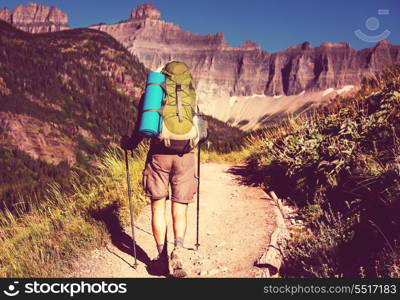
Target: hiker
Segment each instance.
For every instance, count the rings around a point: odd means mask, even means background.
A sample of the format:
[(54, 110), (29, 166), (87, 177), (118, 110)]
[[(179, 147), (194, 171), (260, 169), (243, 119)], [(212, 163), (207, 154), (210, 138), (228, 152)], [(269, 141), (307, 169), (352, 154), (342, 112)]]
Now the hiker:
[[(136, 123), (136, 127), (131, 137), (124, 136), (121, 141), (121, 147), (125, 150), (134, 150), (146, 136), (145, 131), (139, 127), (144, 125), (144, 112), (153, 113), (151, 122), (158, 126), (158, 116), (162, 115), (162, 128), (160, 133), (152, 135), (149, 149), (143, 173), (143, 188), (146, 195), (151, 199), (152, 229), (158, 252), (158, 258), (151, 262), (153, 267), (164, 273), (170, 272), (173, 277), (187, 277), (182, 261), (183, 246), (187, 225), (187, 218), (188, 204), (192, 202), (198, 186), (198, 181), (196, 169), (194, 148), (196, 144), (205, 139), (206, 135), (204, 125), (199, 128), (198, 122), (194, 122), (198, 114), (197, 101), (195, 91), (195, 85), (188, 68), (185, 63), (173, 61), (167, 64), (161, 72), (166, 78), (165, 83), (149, 83), (151, 72), (148, 81), (146, 92), (150, 87), (164, 92), (163, 109), (158, 111), (154, 109), (142, 109), (139, 122)], [(171, 211), (173, 223), (174, 241), (174, 248), (169, 259), (167, 248), (167, 240), (166, 201), (171, 199)], [(182, 134), (181, 126), (187, 126), (188, 133)], [(169, 186), (171, 191), (169, 196)]]

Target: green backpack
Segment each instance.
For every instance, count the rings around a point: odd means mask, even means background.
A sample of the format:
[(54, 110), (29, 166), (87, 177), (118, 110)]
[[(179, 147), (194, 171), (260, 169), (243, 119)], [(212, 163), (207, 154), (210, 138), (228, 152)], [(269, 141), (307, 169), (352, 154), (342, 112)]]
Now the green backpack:
[(163, 121), (162, 128), (159, 139), (163, 141), (166, 148), (183, 153), (190, 152), (198, 143), (200, 139), (198, 109), (195, 88), (195, 83), (189, 69), (186, 64), (176, 61), (172, 61), (166, 65), (161, 72), (166, 75), (165, 90), (165, 98), (163, 103), (162, 112)]

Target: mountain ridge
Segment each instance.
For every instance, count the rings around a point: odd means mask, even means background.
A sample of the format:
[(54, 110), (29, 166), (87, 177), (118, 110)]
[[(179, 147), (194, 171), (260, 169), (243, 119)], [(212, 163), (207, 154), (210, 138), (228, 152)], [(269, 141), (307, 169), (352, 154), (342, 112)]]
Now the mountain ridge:
[(9, 23), (19, 29), (32, 33), (41, 33), (59, 31), (69, 29), (68, 20), (68, 15), (57, 8), (55, 6), (47, 7), (43, 5), (30, 2), (27, 6), (19, 5), (12, 11), (7, 8), (0, 9), (0, 19)]
[[(321, 91), (331, 88), (337, 89), (348, 85), (359, 86), (363, 77), (368, 76), (373, 77), (375, 73), (392, 64), (400, 59), (400, 46), (392, 45), (387, 41), (381, 41), (372, 47), (359, 50), (352, 49), (348, 42), (335, 43), (325, 42), (318, 46), (314, 47), (307, 41), (297, 45), (293, 45), (279, 52), (269, 53), (252, 41), (247, 41), (237, 48), (227, 44), (222, 33), (201, 35), (182, 29), (176, 24), (162, 20), (160, 11), (151, 3), (145, 3), (134, 8), (128, 18), (117, 23), (109, 25), (104, 23), (90, 26), (90, 28), (106, 32), (118, 40), (149, 69), (156, 70), (171, 60), (181, 60), (186, 62), (190, 67), (197, 82), (197, 87), (200, 100), (214, 100), (227, 99), (233, 96), (250, 96), (254, 95), (277, 96), (286, 96), (297, 95), (303, 92), (310, 92)], [(25, 24), (29, 24), (29, 16), (26, 17)], [(36, 7), (33, 3), (28, 7)]]
[[(99, 154), (111, 143), (119, 141), (121, 135), (132, 132), (137, 116), (137, 108), (145, 83), (147, 69), (116, 40), (107, 34), (89, 29), (79, 29), (39, 34), (30, 34), (15, 28), (0, 20), (0, 150), (5, 153), (15, 165), (25, 165), (30, 171), (16, 178), (13, 172), (0, 161), (2, 184), (0, 196), (8, 201), (8, 206), (12, 207), (12, 201), (18, 201), (20, 195), (41, 193), (49, 179), (58, 177), (65, 181), (72, 167), (82, 170), (91, 168)], [(49, 169), (49, 174), (39, 171)], [(42, 165), (41, 169), (35, 168), (38, 164)], [(24, 192), (21, 187), (28, 187)]]
[(325, 42), (313, 49), (308, 41), (274, 53), (263, 50), (251, 40), (238, 47), (232, 47), (225, 42), (223, 33), (200, 35), (185, 30), (181, 30), (179, 26), (161, 19), (161, 13), (152, 4), (148, 3), (133, 9), (130, 18), (117, 24), (92, 26), (92, 28), (107, 32), (121, 42), (132, 53), (150, 69), (155, 70), (170, 60), (183, 60), (189, 65), (198, 83), (198, 88), (201, 99), (212, 98), (217, 99), (238, 96), (264, 95), (268, 96), (295, 95), (305, 91), (319, 91), (331, 88), (338, 88), (348, 85), (358, 85), (364, 76), (373, 76), (375, 72), (400, 59), (400, 46), (395, 46), (383, 41), (373, 47), (360, 50), (352, 49), (347, 42), (337, 43)]

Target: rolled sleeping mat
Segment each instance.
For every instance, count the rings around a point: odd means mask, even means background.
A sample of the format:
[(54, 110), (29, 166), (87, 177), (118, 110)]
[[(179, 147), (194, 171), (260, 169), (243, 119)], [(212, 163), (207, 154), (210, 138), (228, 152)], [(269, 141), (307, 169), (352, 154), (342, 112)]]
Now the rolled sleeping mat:
[(144, 98), (142, 111), (142, 115), (139, 128), (140, 132), (147, 136), (157, 136), (161, 132), (162, 126), (162, 117), (159, 112), (153, 110), (161, 110), (162, 102), (165, 96), (164, 89), (159, 85), (165, 82), (166, 78), (164, 74), (157, 72), (149, 72), (147, 80), (147, 85)]

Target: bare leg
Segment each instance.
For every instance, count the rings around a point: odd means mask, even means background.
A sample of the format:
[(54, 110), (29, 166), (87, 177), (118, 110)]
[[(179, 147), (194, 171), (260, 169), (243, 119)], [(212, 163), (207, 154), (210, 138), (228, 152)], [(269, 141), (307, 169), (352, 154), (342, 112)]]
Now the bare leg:
[(154, 200), (151, 202), (152, 218), (152, 229), (154, 238), (157, 245), (161, 245), (165, 244), (167, 228), (166, 219), (166, 199), (165, 198), (158, 200)]
[(157, 258), (151, 261), (147, 267), (150, 274), (164, 275), (169, 273), (168, 264), (168, 256), (166, 244), (167, 243), (166, 238), (167, 229), (166, 218), (166, 199), (164, 198), (159, 200), (155, 200), (151, 202), (152, 219), (152, 229), (154, 238), (157, 245), (158, 254)]
[(174, 245), (175, 243), (175, 248), (171, 254), (170, 267), (171, 273), (173, 277), (187, 277), (187, 273), (184, 269), (182, 261), (183, 240), (185, 236), (187, 224), (187, 209), (189, 205), (175, 202), (172, 202), (172, 211), (173, 225), (175, 240)]
[(178, 238), (184, 239), (186, 231), (187, 223), (187, 214), (188, 204), (184, 204), (176, 202), (172, 202), (172, 209), (173, 227), (175, 239)]

